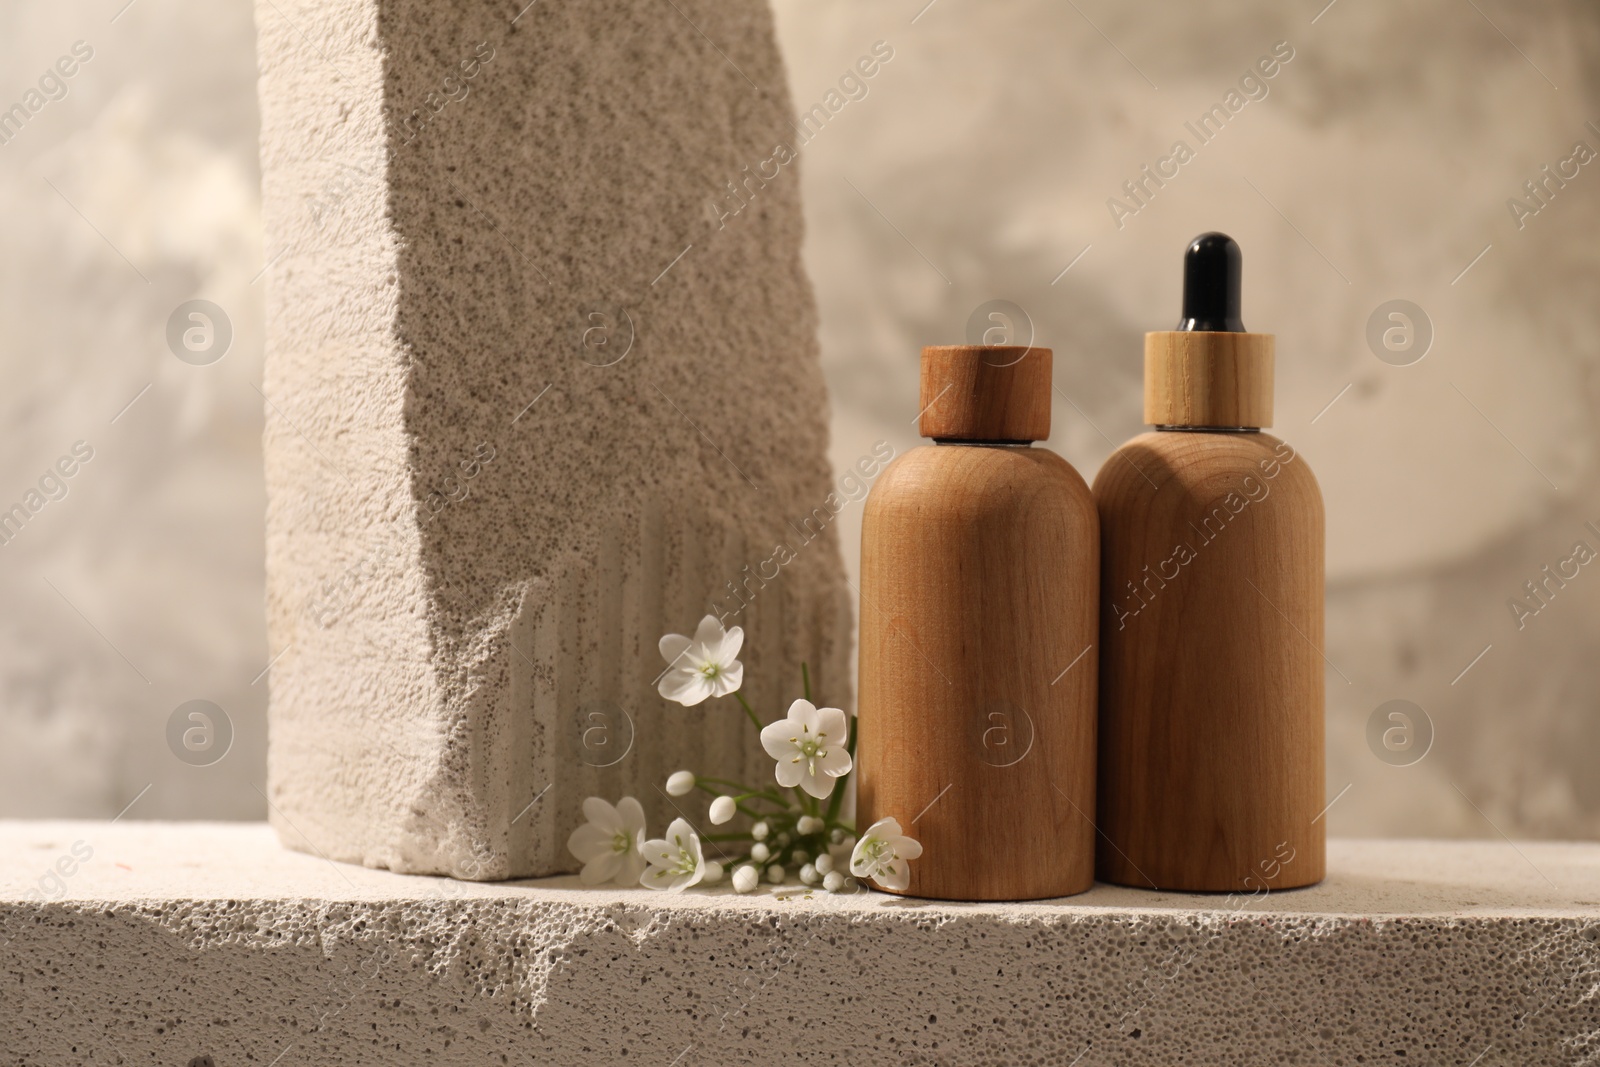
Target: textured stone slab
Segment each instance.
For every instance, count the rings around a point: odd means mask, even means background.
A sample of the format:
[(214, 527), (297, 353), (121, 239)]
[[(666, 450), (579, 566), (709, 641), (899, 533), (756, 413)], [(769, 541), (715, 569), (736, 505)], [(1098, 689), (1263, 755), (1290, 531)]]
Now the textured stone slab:
[[(270, 818), (287, 845), (336, 858), (404, 871), (487, 879), (570, 870), (564, 844), (584, 795), (633, 793), (664, 823), (659, 781), (681, 764), (724, 775), (761, 758), (733, 705), (683, 709), (655, 695), (661, 633), (690, 633), (707, 611), (745, 628), (746, 694), (771, 717), (795, 695), (804, 660), (828, 702), (849, 705), (850, 598), (837, 548), (812, 297), (800, 263), (801, 220), (792, 165), (765, 179), (747, 172), (791, 134), (786, 81), (763, 0), (541, 4), (407, 0), (258, 0), (263, 191), (269, 255), (266, 375), (267, 564), (270, 647)], [(737, 191), (746, 206), (735, 215), (706, 206)]]
[(1327, 883), (1255, 899), (1145, 893), (1103, 885), (1072, 899), (1013, 905), (926, 904), (875, 894), (779, 901), (771, 896), (583, 889), (574, 877), (487, 885), (369, 870), (281, 850), (264, 826), (241, 824), (0, 823), (0, 1062), (46, 1067), (92, 1063), (186, 1064), (208, 1054), (216, 1064), (340, 1065), (913, 1063), (922, 1064), (1589, 1064), (1600, 1054), (1600, 845), (1485, 842), (1330, 841)]

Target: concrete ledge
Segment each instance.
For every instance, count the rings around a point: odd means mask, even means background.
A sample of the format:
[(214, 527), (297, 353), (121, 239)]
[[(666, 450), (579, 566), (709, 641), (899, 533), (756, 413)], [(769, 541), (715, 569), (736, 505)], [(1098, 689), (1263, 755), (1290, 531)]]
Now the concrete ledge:
[(1585, 1064), (1600, 1062), (1600, 844), (1331, 841), (1327, 883), (1255, 899), (1145, 893), (1102, 886), (1070, 900), (1017, 905), (917, 903), (875, 894), (791, 900), (698, 892), (675, 897), (639, 890), (585, 889), (572, 877), (489, 885), (391, 874), (283, 850), (264, 825), (60, 822), (0, 824), (0, 1063), (35, 1066), (95, 1063), (256, 1065), (637, 1064), (905, 1063), (936, 1064)]

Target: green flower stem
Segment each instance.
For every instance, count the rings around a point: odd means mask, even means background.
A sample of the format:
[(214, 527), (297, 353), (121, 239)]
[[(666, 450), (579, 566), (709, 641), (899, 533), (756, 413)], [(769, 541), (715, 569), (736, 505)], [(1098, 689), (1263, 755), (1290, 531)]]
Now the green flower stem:
[(817, 815), (817, 802), (799, 786), (794, 786), (792, 790), (799, 804), (802, 814)]
[(847, 783), (854, 774), (854, 757), (857, 735), (857, 718), (851, 715), (849, 724), (846, 748), (852, 759), (851, 771), (836, 781), (830, 798), (825, 820), (830, 829), (836, 823), (838, 814), (843, 802)]
[[(713, 796), (734, 795), (736, 803), (751, 798), (765, 800), (787, 810), (790, 805), (787, 800), (775, 792), (767, 790), (754, 790), (743, 784), (724, 779), (696, 777), (695, 787)], [(711, 785), (719, 786), (723, 789), (735, 791), (734, 794), (727, 794)]]
[(810, 684), (808, 667), (806, 663), (802, 662), (801, 667), (803, 683), (803, 695), (808, 702), (812, 702), (811, 688)]
[(741, 691), (735, 691), (734, 695), (747, 714), (758, 733), (764, 727), (759, 718), (749, 704)]

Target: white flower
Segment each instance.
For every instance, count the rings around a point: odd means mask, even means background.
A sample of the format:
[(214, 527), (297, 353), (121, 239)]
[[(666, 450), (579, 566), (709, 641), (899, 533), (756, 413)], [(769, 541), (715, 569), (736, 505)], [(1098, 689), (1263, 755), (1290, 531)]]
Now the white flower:
[(834, 870), (834, 860), (831, 854), (825, 852), (816, 857), (814, 864), (816, 871), (821, 875), (826, 875)]
[(695, 788), (696, 780), (694, 775), (685, 769), (672, 773), (668, 778), (666, 784), (666, 792), (672, 796), (682, 796), (687, 794)]
[(870, 878), (886, 890), (904, 891), (909, 884), (909, 860), (918, 858), (923, 852), (919, 842), (903, 834), (897, 820), (891, 817), (879, 820), (867, 829), (856, 845), (850, 860), (850, 872), (857, 877)]
[(701, 884), (715, 884), (721, 881), (724, 875), (724, 867), (719, 861), (706, 861), (705, 869)]
[(649, 867), (640, 878), (640, 884), (650, 888), (677, 892), (694, 885), (702, 880), (707, 870), (700, 839), (687, 822), (680, 818), (670, 823), (665, 839), (653, 839), (644, 843), (641, 852)]
[(736, 801), (731, 796), (718, 796), (711, 802), (709, 816), (711, 823), (718, 825), (724, 824), (730, 821), (736, 813), (737, 808)]
[(784, 787), (800, 786), (813, 797), (824, 799), (831, 793), (836, 779), (850, 772), (853, 760), (846, 749), (847, 723), (843, 710), (835, 708), (817, 708), (806, 699), (797, 699), (791, 704), (786, 717), (764, 727), (760, 735), (763, 747), (777, 762), (775, 773), (777, 782)]
[(645, 837), (645, 815), (639, 802), (633, 797), (623, 797), (615, 807), (598, 797), (589, 797), (583, 802), (582, 809), (587, 822), (572, 833), (568, 841), (568, 851), (585, 864), (580, 875), (585, 884), (596, 885), (612, 880), (624, 885), (636, 885), (646, 864), (641, 852)]
[(694, 706), (713, 696), (720, 697), (735, 693), (741, 686), (743, 666), (736, 658), (743, 641), (743, 628), (737, 627), (725, 631), (717, 617), (707, 615), (701, 620), (693, 639), (672, 633), (661, 637), (658, 648), (669, 664), (659, 683), (658, 690), (661, 696), (686, 706)]
[(771, 854), (769, 847), (765, 843), (757, 842), (752, 846), (750, 855), (753, 860), (759, 863), (763, 863), (770, 858)]
[(749, 893), (755, 890), (759, 882), (759, 871), (755, 866), (747, 864), (735, 869), (732, 876), (733, 887), (737, 893)]
[(802, 865), (799, 871), (799, 877), (802, 883), (809, 885), (815, 885), (822, 879), (814, 866), (809, 863)]
[(843, 887), (845, 883), (845, 879), (841, 872), (837, 871), (830, 871), (825, 876), (823, 880), (823, 885), (826, 890), (830, 892), (839, 892)]

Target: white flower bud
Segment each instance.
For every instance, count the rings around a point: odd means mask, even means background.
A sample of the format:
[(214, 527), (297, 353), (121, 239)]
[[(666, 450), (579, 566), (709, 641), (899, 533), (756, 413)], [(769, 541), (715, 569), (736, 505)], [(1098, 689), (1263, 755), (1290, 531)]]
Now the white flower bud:
[(763, 843), (757, 842), (752, 846), (751, 853), (751, 859), (758, 863), (765, 863), (771, 856), (770, 848)]
[(819, 832), (825, 825), (824, 821), (814, 816), (804, 815), (798, 819), (796, 827), (798, 833), (802, 835), (809, 835)]
[(728, 796), (718, 796), (711, 802), (709, 816), (711, 823), (719, 825), (729, 822), (735, 816), (737, 808), (735, 800)]
[(705, 864), (704, 873), (702, 879), (702, 884), (715, 884), (721, 881), (724, 875), (724, 867), (720, 862), (709, 860)]
[(830, 832), (829, 837), (830, 843), (837, 846), (843, 842), (845, 835), (845, 831), (840, 828), (836, 828)]
[(825, 876), (834, 870), (834, 860), (831, 854), (826, 853), (822, 853), (815, 859), (814, 864), (816, 871), (821, 875)]
[(780, 848), (786, 847), (791, 841), (790, 835), (786, 832), (780, 832), (775, 839), (776, 845)]
[(751, 831), (752, 837), (757, 841), (765, 840), (769, 834), (770, 828), (767, 822), (763, 820), (757, 822), (752, 826)]
[(668, 778), (666, 784), (666, 792), (672, 796), (682, 796), (687, 794), (695, 788), (696, 780), (694, 775), (686, 770), (681, 770), (671, 774)]
[(745, 864), (735, 869), (732, 876), (732, 884), (735, 891), (742, 894), (751, 892), (756, 889), (759, 882), (760, 873), (755, 866)]
[(823, 887), (830, 892), (839, 892), (843, 887), (845, 883), (845, 877), (838, 871), (829, 871), (823, 879)]
[(802, 849), (795, 849), (791, 854), (792, 863), (805, 864), (811, 860), (810, 854), (806, 851)]
[(768, 867), (765, 873), (769, 882), (775, 885), (782, 885), (786, 877), (786, 871), (782, 865), (774, 863)]
[(807, 885), (815, 885), (821, 880), (814, 866), (810, 863), (806, 863), (800, 868), (799, 875), (800, 881)]

